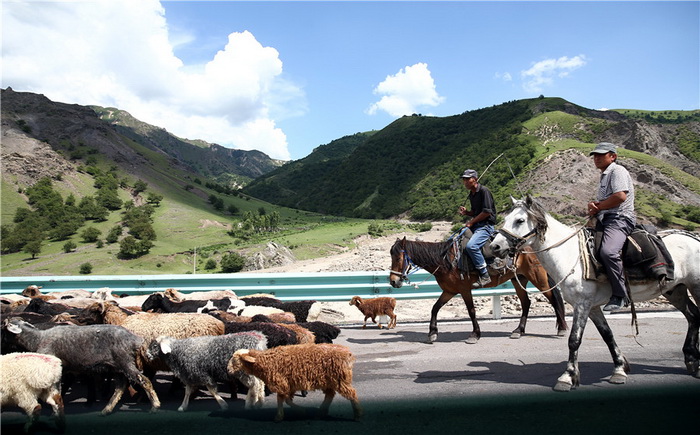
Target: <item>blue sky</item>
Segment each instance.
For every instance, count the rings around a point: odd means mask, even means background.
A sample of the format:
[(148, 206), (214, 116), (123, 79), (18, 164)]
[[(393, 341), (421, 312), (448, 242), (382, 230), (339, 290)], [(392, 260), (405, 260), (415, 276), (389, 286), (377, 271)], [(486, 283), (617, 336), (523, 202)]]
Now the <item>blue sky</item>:
[(137, 0), (76, 2), (2, 1), (2, 88), (42, 93), (55, 101), (118, 107), (142, 120), (164, 128), (181, 137), (202, 139), (232, 148), (257, 149), (279, 159), (302, 159), (315, 148), (345, 135), (382, 128), (404, 114), (447, 116), (538, 95), (557, 96), (591, 109), (628, 108), (648, 110), (700, 110), (700, 2), (622, 2), (528, 1), (374, 2), (221, 1), (213, 2)]

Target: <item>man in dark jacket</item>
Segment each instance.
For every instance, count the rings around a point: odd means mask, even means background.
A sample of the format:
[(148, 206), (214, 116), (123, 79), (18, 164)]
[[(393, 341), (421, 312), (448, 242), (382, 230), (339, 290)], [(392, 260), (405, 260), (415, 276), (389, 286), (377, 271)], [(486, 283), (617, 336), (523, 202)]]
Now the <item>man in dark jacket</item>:
[(463, 206), (459, 206), (458, 214), (472, 217), (464, 226), (470, 228), (473, 234), (466, 246), (465, 250), (471, 259), (474, 266), (479, 271), (479, 278), (474, 284), (473, 288), (479, 288), (484, 287), (491, 282), (486, 263), (481, 249), (491, 237), (494, 232), (494, 226), (496, 222), (496, 211), (493, 196), (487, 187), (478, 183), (478, 172), (472, 169), (467, 169), (461, 176), (464, 185), (469, 191), (468, 198), (472, 209), (468, 210)]

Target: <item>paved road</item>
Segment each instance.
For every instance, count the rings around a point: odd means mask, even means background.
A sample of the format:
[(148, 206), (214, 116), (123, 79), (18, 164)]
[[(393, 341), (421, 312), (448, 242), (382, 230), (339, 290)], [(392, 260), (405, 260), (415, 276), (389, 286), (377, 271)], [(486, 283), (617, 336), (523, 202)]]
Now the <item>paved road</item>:
[[(518, 340), (508, 338), (517, 320), (481, 321), (482, 339), (475, 346), (464, 343), (472, 325), (461, 322), (441, 322), (438, 342), (426, 345), (427, 324), (399, 324), (395, 330), (362, 329), (358, 326), (344, 327), (337, 343), (349, 346), (357, 357), (353, 379), (366, 414), (361, 422), (353, 422), (350, 403), (338, 395), (330, 408), (330, 418), (314, 420), (315, 408), (323, 398), (321, 392), (311, 392), (307, 398), (298, 397), (294, 401), (307, 409), (305, 414), (295, 410), (286, 410), (287, 421), (276, 424), (272, 422), (276, 400), (269, 395), (262, 410), (245, 411), (241, 399), (229, 402), (231, 406), (227, 412), (218, 411), (215, 402), (204, 393), (195, 399), (187, 413), (176, 412), (182, 397), (181, 390), (169, 397), (167, 375), (159, 375), (158, 392), (164, 407), (155, 414), (147, 413), (148, 406), (127, 401), (112, 416), (98, 416), (102, 403), (87, 409), (82, 398), (66, 394), (68, 433), (180, 434), (200, 432), (204, 434), (329, 433), (474, 433), (478, 434), (521, 433), (553, 434), (628, 433), (670, 433), (681, 429), (697, 433), (700, 396), (700, 380), (686, 374), (681, 350), (686, 328), (685, 319), (678, 312), (640, 313), (639, 336), (635, 339), (628, 314), (608, 316), (619, 344), (633, 367), (627, 385), (613, 385), (606, 382), (612, 371), (611, 357), (592, 324), (586, 331), (580, 353), (581, 387), (569, 393), (555, 393), (550, 389), (564, 369), (568, 351), (566, 338), (556, 337), (554, 318), (530, 319), (527, 335)], [(22, 415), (13, 410), (2, 413), (2, 435), (21, 431)], [(45, 415), (38, 427), (38, 433), (55, 433), (53, 425)]]

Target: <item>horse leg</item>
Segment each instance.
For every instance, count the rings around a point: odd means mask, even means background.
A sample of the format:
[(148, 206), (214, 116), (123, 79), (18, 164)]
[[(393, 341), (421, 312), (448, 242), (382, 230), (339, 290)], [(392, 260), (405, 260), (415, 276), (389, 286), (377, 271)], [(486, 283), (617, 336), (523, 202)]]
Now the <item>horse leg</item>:
[(622, 384), (626, 383), (627, 377), (627, 373), (629, 373), (630, 369), (628, 362), (620, 350), (616, 343), (611, 329), (602, 311), (597, 309), (596, 310), (592, 310), (589, 316), (595, 325), (598, 331), (608, 347), (614, 362), (614, 368), (613, 373), (608, 382), (615, 384)]
[(573, 325), (570, 333), (568, 342), (569, 352), (569, 357), (566, 370), (558, 379), (556, 384), (553, 389), (556, 391), (567, 392), (580, 385), (580, 374), (578, 364), (578, 351), (580, 346), (588, 317), (591, 310), (590, 302), (576, 304), (574, 308), (573, 319)]
[(565, 304), (560, 290), (554, 281), (548, 276), (548, 283), (550, 291), (543, 292), (544, 296), (546, 297), (552, 306), (555, 312), (557, 328), (557, 336), (564, 336), (568, 327), (565, 317)]
[[(512, 331), (510, 338), (513, 339), (519, 339), (525, 332), (525, 330), (531, 302), (526, 290), (521, 284), (527, 285), (527, 280), (521, 276), (517, 279), (512, 277), (511, 282), (515, 289), (522, 308), (520, 320), (518, 327)], [(524, 282), (518, 280), (522, 279)]]
[(467, 290), (467, 291), (460, 293), (467, 307), (470, 318), (472, 322), (473, 330), (469, 337), (467, 338), (466, 343), (469, 344), (476, 344), (480, 338), (481, 334), (479, 325), (477, 321), (475, 308), (472, 296), (471, 291)]
[(698, 338), (700, 326), (700, 311), (696, 305), (690, 300), (687, 290), (684, 285), (679, 285), (674, 288), (672, 292), (664, 295), (674, 307), (676, 307), (686, 318), (688, 322), (688, 329), (683, 347), (686, 367), (689, 373), (695, 377), (700, 379), (700, 351), (698, 345)]
[(454, 294), (445, 292), (443, 292), (433, 306), (431, 312), (431, 318), (429, 326), (429, 330), (428, 343), (431, 344), (435, 342), (437, 338), (438, 334), (437, 321), (437, 317), (438, 313), (443, 306), (450, 300), (451, 300)]

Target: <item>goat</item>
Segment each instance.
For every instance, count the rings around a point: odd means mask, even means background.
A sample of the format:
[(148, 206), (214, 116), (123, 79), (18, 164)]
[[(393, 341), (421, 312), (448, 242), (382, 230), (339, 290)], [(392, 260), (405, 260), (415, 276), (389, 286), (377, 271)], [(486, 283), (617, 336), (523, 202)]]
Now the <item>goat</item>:
[[(392, 330), (396, 325), (396, 320), (397, 316), (393, 313), (396, 305), (396, 299), (389, 297), (380, 297), (364, 300), (358, 296), (354, 296), (349, 303), (349, 305), (354, 305), (361, 311), (364, 316), (363, 329), (366, 329), (366, 322), (368, 318), (371, 318), (372, 322), (377, 323), (380, 330), (382, 327), (382, 320), (381, 316), (388, 316), (390, 320), (388, 322), (387, 328)], [(374, 320), (379, 316), (379, 324)]]

